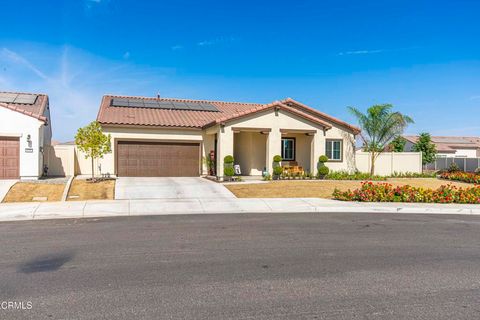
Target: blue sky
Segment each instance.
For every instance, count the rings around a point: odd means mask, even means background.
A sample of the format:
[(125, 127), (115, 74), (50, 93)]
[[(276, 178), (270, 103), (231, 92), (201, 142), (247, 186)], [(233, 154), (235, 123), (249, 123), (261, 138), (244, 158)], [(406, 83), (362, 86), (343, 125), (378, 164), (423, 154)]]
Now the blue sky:
[(101, 97), (105, 93), (154, 96), (158, 92), (165, 97), (261, 102), (268, 102), (290, 97), (350, 122), (355, 122), (345, 107), (352, 106), (364, 109), (375, 103), (392, 103), (396, 109), (413, 117), (416, 123), (407, 129), (407, 133), (426, 131), (439, 135), (480, 135), (480, 1), (399, 1), (344, 1), (340, 0), (322, 1), (124, 1), (116, 0), (23, 1), (2, 1), (2, 17), (0, 21), (0, 90), (44, 92), (50, 95), (55, 138), (62, 141), (71, 140), (77, 128), (95, 119)]

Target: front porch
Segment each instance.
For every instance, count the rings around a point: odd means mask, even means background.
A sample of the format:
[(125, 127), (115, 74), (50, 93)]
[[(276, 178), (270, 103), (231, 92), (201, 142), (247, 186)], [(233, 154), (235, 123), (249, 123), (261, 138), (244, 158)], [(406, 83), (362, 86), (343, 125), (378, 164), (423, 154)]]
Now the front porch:
[(224, 127), (224, 132), (217, 133), (217, 159), (216, 164), (217, 174), (218, 178), (223, 176), (223, 158), (227, 155), (232, 154), (235, 160), (233, 164), (239, 166), (241, 171), (240, 176), (246, 176), (257, 177), (259, 180), (265, 172), (272, 174), (273, 168), (273, 157), (276, 155), (281, 155), (283, 160), (281, 163), (282, 167), (295, 167), (295, 174), (311, 173), (315, 174), (316, 168), (316, 153), (320, 153), (320, 144), (319, 140), (321, 135), (317, 130), (311, 129), (286, 129), (254, 128), (243, 128), (233, 127), (229, 133)]

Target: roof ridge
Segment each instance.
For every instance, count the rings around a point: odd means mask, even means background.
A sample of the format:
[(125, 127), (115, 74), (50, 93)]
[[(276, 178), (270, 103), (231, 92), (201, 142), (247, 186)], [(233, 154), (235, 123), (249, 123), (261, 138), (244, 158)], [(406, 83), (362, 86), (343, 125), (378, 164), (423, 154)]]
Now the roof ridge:
[(121, 98), (128, 98), (152, 100), (165, 100), (181, 102), (196, 102), (217, 103), (231, 104), (250, 105), (267, 105), (264, 103), (246, 102), (228, 101), (216, 100), (194, 99), (186, 99), (178, 98), (162, 97), (158, 98), (156, 97), (134, 96), (121, 95), (109, 94), (105, 94), (104, 97)]

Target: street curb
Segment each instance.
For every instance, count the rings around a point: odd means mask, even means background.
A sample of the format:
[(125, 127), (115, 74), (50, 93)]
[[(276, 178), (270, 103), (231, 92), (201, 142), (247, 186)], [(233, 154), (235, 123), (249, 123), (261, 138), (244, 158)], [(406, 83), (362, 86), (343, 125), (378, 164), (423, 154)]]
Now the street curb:
[(347, 204), (343, 202), (318, 199), (314, 198), (296, 199), (259, 199), (190, 199), (114, 200), (80, 201), (10, 204), (0, 204), (0, 221), (14, 221), (56, 219), (68, 219), (114, 217), (174, 215), (215, 214), (268, 213), (385, 213), (408, 214), (436, 214), (465, 215), (480, 215), (480, 206), (470, 207), (466, 205), (460, 206), (440, 205), (432, 206), (396, 205), (388, 206), (380, 204), (352, 203)]

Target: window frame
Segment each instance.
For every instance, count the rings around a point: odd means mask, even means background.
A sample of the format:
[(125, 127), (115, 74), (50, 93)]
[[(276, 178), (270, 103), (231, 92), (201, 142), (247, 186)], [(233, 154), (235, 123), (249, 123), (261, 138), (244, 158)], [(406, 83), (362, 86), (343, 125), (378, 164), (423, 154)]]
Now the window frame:
[[(325, 152), (326, 156), (330, 159), (327, 161), (332, 162), (343, 162), (344, 155), (343, 154), (343, 139), (326, 139)], [(331, 145), (331, 152), (332, 152), (331, 156), (333, 156), (334, 150), (333, 146), (334, 142), (339, 142), (340, 144), (340, 159), (331, 159), (327, 153), (327, 144), (330, 143)]]
[[(296, 161), (296, 138), (294, 137), (282, 137), (281, 140), (281, 153), (282, 161)], [(292, 140), (293, 142), (292, 148), (293, 150), (293, 159), (285, 159), (284, 156), (284, 140)]]

